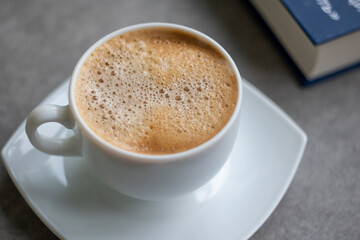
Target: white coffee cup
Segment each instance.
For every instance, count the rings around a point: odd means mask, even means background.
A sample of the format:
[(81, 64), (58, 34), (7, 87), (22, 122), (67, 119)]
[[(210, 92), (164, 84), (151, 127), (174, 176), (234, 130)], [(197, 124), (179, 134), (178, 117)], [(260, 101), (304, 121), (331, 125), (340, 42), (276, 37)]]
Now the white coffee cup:
[[(238, 132), (242, 94), (241, 77), (235, 64), (227, 52), (217, 43), (206, 35), (187, 27), (168, 23), (147, 23), (127, 27), (116, 31), (104, 37), (91, 46), (83, 55), (77, 64), (71, 77), (69, 89), (69, 105), (65, 106), (51, 105), (43, 105), (36, 108), (29, 114), (26, 124), (26, 132), (32, 144), (39, 150), (49, 154), (68, 156), (83, 156), (100, 179), (112, 188), (119, 192), (132, 197), (145, 200), (164, 200), (180, 196), (194, 191), (205, 184), (215, 176), (226, 162), (233, 148)], [(74, 90), (78, 72), (87, 57), (100, 45), (113, 37), (130, 31), (155, 27), (177, 29), (191, 34), (209, 43), (223, 54), (231, 65), (237, 79), (238, 95), (236, 107), (229, 121), (218, 134), (208, 141), (192, 149), (178, 153), (162, 155), (148, 155), (131, 152), (118, 148), (106, 142), (94, 133), (86, 124), (79, 114), (75, 102)], [(64, 139), (50, 139), (43, 136), (37, 131), (39, 126), (48, 122), (57, 122), (74, 131), (74, 136)]]

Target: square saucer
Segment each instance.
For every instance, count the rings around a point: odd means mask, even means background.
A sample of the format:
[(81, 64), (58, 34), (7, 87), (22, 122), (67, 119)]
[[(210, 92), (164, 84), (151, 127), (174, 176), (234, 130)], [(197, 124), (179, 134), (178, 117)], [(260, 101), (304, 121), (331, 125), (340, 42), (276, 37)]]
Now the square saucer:
[[(22, 196), (45, 225), (61, 239), (185, 239), (248, 239), (261, 226), (274, 210), (287, 190), (301, 160), (307, 141), (306, 135), (296, 123), (268, 98), (248, 82), (244, 81), (243, 103), (239, 133), (232, 153), (223, 169), (207, 184), (189, 195), (171, 201), (153, 202), (136, 200), (115, 192), (93, 177), (84, 159), (79, 157), (66, 157), (47, 155), (34, 148), (30, 143), (25, 133), (25, 122), (21, 124), (2, 150), (2, 156), (6, 169)], [(67, 93), (69, 80), (66, 80), (46, 98), (41, 104), (51, 103), (63, 105), (68, 104)], [(46, 135), (59, 137), (68, 136), (71, 132), (54, 123), (49, 123), (40, 127), (40, 131)]]

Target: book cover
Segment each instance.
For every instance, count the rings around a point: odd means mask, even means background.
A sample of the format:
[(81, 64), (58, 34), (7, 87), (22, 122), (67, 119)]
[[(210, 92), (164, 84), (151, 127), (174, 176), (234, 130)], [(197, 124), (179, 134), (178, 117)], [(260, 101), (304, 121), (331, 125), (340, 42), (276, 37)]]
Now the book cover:
[(360, 30), (360, 0), (281, 0), (282, 3), (289, 12), (312, 41), (314, 45), (318, 45), (350, 33), (357, 30)]

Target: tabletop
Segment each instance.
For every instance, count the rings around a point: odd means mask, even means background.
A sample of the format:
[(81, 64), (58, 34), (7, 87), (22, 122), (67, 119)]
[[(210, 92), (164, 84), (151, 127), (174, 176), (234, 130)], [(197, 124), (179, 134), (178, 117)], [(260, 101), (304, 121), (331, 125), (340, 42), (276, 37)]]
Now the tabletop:
[[(150, 0), (110, 0), (44, 1), (38, 0), (20, 1), (2, 0), (0, 6), (0, 148), (2, 148), (11, 135), (31, 110), (52, 90), (66, 79), (71, 73), (78, 59), (90, 45), (103, 36), (117, 29), (138, 23), (149, 22), (167, 22), (185, 25), (196, 29), (210, 36), (222, 45), (232, 56), (242, 76), (266, 94), (298, 123), (308, 135), (308, 144), (299, 168), (286, 194), (270, 217), (250, 239), (360, 239), (360, 71), (359, 67), (310, 87), (301, 87), (298, 76), (288, 58), (264, 23), (246, 1), (236, 0)], [(56, 239), (55, 235), (40, 221), (23, 199), (12, 182), (1, 161), (0, 169), (0, 239)]]

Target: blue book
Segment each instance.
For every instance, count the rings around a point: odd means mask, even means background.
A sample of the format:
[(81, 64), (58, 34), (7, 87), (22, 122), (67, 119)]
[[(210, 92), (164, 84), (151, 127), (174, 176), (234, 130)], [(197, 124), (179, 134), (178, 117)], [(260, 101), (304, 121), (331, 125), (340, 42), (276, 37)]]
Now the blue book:
[(323, 79), (360, 64), (360, 0), (249, 0), (251, 2), (272, 30), (302, 73), (306, 84), (310, 83), (316, 80)]
[(282, 3), (294, 18), (313, 43), (314, 45), (318, 45), (342, 36), (360, 29), (360, 0), (348, 0), (350, 1), (343, 0), (300, 0), (281, 0)]

